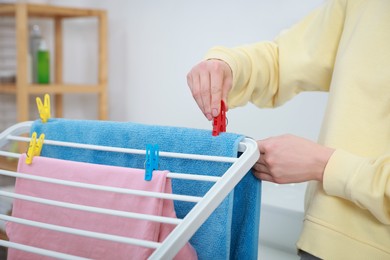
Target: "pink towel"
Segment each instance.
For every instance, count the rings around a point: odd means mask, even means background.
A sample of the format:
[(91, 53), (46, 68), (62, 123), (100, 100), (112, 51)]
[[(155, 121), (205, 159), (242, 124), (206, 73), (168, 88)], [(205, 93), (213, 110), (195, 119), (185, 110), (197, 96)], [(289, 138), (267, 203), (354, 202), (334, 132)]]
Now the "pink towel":
[[(13, 205), (12, 216), (46, 223), (108, 234), (159, 242), (163, 241), (175, 226), (168, 224), (88, 212), (47, 205), (16, 199)], [(31, 165), (25, 164), (25, 154), (19, 159), (18, 172), (33, 175), (86, 183), (123, 188), (159, 192), (172, 193), (171, 181), (167, 176), (168, 171), (154, 171), (152, 181), (144, 181), (144, 170), (112, 166), (100, 165), (40, 157), (35, 157)], [(79, 188), (41, 182), (18, 178), (16, 181), (15, 192), (21, 194), (53, 200), (116, 210), (171, 217), (176, 217), (172, 200), (167, 200)], [(37, 228), (10, 222), (7, 225), (7, 231), (10, 241), (78, 256), (96, 259), (146, 259), (153, 253), (153, 249), (116, 242), (91, 238)], [(14, 249), (9, 249), (8, 259), (48, 259), (50, 258)], [(175, 259), (197, 259), (196, 252), (188, 242), (177, 255)]]

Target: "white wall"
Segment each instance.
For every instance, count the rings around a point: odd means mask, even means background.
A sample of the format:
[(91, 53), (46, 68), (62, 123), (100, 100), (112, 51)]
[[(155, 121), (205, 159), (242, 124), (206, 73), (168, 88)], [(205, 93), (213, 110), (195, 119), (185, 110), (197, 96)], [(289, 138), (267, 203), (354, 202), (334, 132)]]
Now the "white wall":
[[(207, 50), (214, 45), (234, 46), (264, 40), (271, 40), (283, 29), (287, 28), (320, 4), (324, 0), (275, 0), (271, 1), (261, 0), (203, 0), (193, 1), (185, 0), (145, 1), (125, 0), (66, 0), (0, 0), (0, 2), (28, 1), (35, 2), (47, 2), (54, 5), (108, 9), (109, 18), (109, 111), (110, 119), (124, 121), (129, 120), (143, 123), (182, 126), (211, 129), (211, 124), (203, 117), (192, 98), (186, 83), (186, 74), (194, 65), (200, 61)], [(275, 109), (259, 109), (250, 104), (245, 107), (229, 111), (228, 115), (229, 123), (227, 131), (241, 133), (259, 139), (284, 133), (291, 133), (316, 140), (320, 126), (327, 96), (325, 93), (303, 93), (282, 107)], [(64, 34), (64, 81), (68, 83), (95, 83), (97, 75), (97, 22), (90, 19), (75, 19), (65, 23)], [(96, 97), (92, 95), (66, 95), (64, 117), (92, 119), (97, 118)], [(41, 26), (50, 46), (53, 47), (52, 36), (53, 25), (39, 19), (35, 19)]]
[[(206, 0), (190, 1), (176, 0), (154, 1), (117, 0), (111, 1), (97, 0), (69, 1), (51, 0), (49, 3), (73, 6), (82, 6), (107, 9), (109, 13), (109, 70), (110, 116), (112, 120), (127, 120), (151, 124), (171, 125), (211, 129), (211, 124), (201, 114), (192, 98), (186, 83), (186, 75), (193, 65), (199, 62), (207, 50), (215, 45), (235, 46), (262, 40), (271, 40), (282, 30), (290, 26), (320, 4), (323, 0), (275, 0), (271, 1), (261, 0), (216, 0), (212, 1)], [(250, 104), (245, 107), (229, 111), (227, 115), (229, 120), (228, 131), (242, 133), (257, 139), (284, 133), (291, 133), (316, 140), (321, 122), (327, 97), (326, 93), (302, 93), (282, 107), (275, 109), (259, 109)], [(95, 80), (96, 70), (93, 65), (96, 61), (96, 47), (93, 43), (94, 37), (94, 24), (90, 21), (67, 23), (65, 52), (71, 54), (65, 62), (65, 78), (79, 82)], [(73, 118), (96, 118), (95, 98), (87, 96), (69, 96), (67, 103), (83, 103), (82, 110), (76, 105), (66, 109), (65, 116)]]
[[(169, 125), (211, 129), (211, 124), (203, 117), (192, 98), (186, 83), (186, 75), (193, 65), (199, 62), (207, 50), (214, 45), (234, 46), (264, 40), (271, 40), (282, 30), (292, 25), (310, 11), (321, 4), (322, 0), (199, 0), (195, 1), (183, 0), (166, 0), (162, 1), (148, 0), (66, 0), (48, 0), (50, 4), (108, 9), (109, 18), (109, 108), (111, 120), (132, 121), (150, 124)], [(286, 133), (290, 133), (316, 140), (318, 135), (327, 99), (327, 93), (303, 93), (278, 109), (259, 109), (251, 105), (229, 111), (227, 115), (229, 120), (228, 131), (245, 134), (256, 139)], [(86, 18), (66, 23), (64, 31), (65, 67), (64, 81), (68, 82), (81, 83), (93, 83), (96, 79), (97, 45), (93, 43), (96, 39), (96, 23)], [(263, 202), (302, 212), (303, 191), (304, 185), (287, 185), (275, 190), (264, 182)], [(84, 96), (68, 95), (65, 100), (65, 118), (96, 119), (96, 98), (92, 96)], [(295, 254), (292, 241), (289, 245)], [(294, 232), (292, 240), (298, 235)]]
[[(127, 98), (126, 106), (127, 119), (152, 124), (164, 124), (211, 129), (211, 125), (201, 114), (192, 98), (186, 83), (186, 75), (193, 65), (199, 62), (210, 47), (216, 45), (235, 46), (240, 44), (272, 39), (279, 31), (288, 27), (323, 1), (304, 0), (294, 1), (284, 0), (264, 1), (245, 0), (241, 1), (229, 0), (221, 0), (211, 1), (207, 0), (191, 1), (174, 0), (160, 1), (126, 1), (126, 38)], [(271, 110), (260, 110), (251, 105), (241, 108), (229, 111), (228, 116), (229, 122), (228, 131), (237, 132), (257, 138), (262, 138), (283, 133), (293, 133), (313, 139), (317, 137), (326, 100), (326, 94), (320, 93), (302, 94), (282, 108)]]
[[(50, 4), (108, 9), (109, 18), (109, 108), (111, 120), (132, 121), (150, 124), (169, 125), (211, 129), (211, 123), (204, 118), (192, 97), (186, 83), (186, 74), (194, 65), (200, 61), (207, 50), (214, 45), (234, 46), (264, 40), (272, 40), (280, 31), (289, 27), (322, 3), (323, 0), (240, 0), (199, 0), (195, 1), (183, 0), (167, 0), (163, 1), (147, 0), (142, 1), (128, 0), (114, 0), (110, 1), (100, 0), (49, 0)], [(259, 109), (250, 104), (242, 108), (230, 110), (227, 115), (229, 120), (228, 131), (245, 134), (256, 139), (260, 139), (279, 134), (290, 133), (316, 140), (318, 135), (327, 99), (327, 93), (302, 93), (281, 107), (274, 109)], [(64, 31), (65, 67), (65, 81), (81, 83), (95, 81), (97, 72), (96, 22), (82, 19), (65, 23)], [(96, 98), (87, 95), (81, 96), (70, 95), (66, 97), (65, 118), (96, 119)]]

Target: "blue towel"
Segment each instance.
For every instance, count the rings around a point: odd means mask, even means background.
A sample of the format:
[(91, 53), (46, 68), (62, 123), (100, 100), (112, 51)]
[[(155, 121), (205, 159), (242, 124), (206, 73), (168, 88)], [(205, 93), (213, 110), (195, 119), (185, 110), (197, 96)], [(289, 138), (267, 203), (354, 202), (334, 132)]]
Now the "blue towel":
[[(147, 125), (128, 122), (116, 122), (81, 120), (50, 119), (48, 123), (42, 124), (40, 120), (34, 122), (31, 132), (44, 133), (46, 139), (109, 146), (139, 149), (145, 150), (147, 144), (158, 144), (160, 151), (234, 157), (238, 157), (238, 143), (243, 140), (244, 136), (230, 133), (223, 133), (216, 137), (211, 135), (211, 131), (187, 128)], [(261, 183), (249, 172), (192, 237), (190, 242), (197, 251), (199, 259), (257, 259), (260, 212)], [(43, 145), (41, 156), (77, 161), (137, 168), (144, 168), (145, 155), (126, 154), (47, 145)], [(230, 163), (211, 162), (196, 160), (160, 157), (160, 169), (168, 170), (174, 172), (220, 176), (230, 167)], [(212, 184), (204, 182), (172, 179), (173, 193), (198, 196), (202, 196), (208, 191)], [(178, 218), (184, 218), (194, 205), (194, 203), (175, 201), (175, 208)]]

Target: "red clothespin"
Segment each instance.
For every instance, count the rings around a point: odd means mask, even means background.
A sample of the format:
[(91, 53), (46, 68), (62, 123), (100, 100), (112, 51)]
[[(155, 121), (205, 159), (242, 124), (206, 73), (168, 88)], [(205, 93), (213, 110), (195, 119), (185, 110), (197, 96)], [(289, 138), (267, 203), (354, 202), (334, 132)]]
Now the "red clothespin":
[(218, 136), (220, 132), (226, 132), (226, 106), (223, 100), (221, 100), (221, 105), (220, 114), (216, 117), (214, 118), (213, 123), (213, 128), (212, 135), (214, 136)]

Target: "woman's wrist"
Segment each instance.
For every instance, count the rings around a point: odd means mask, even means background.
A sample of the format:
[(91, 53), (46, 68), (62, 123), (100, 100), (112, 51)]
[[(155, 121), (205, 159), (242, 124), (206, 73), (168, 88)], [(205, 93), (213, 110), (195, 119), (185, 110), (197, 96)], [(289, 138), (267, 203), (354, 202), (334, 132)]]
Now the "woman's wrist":
[(323, 177), (325, 170), (327, 164), (329, 160), (333, 153), (334, 153), (335, 149), (323, 146), (322, 145), (320, 152), (316, 155), (318, 155), (317, 160), (318, 170), (314, 172), (316, 172), (315, 180), (321, 181), (322, 182), (323, 181)]

